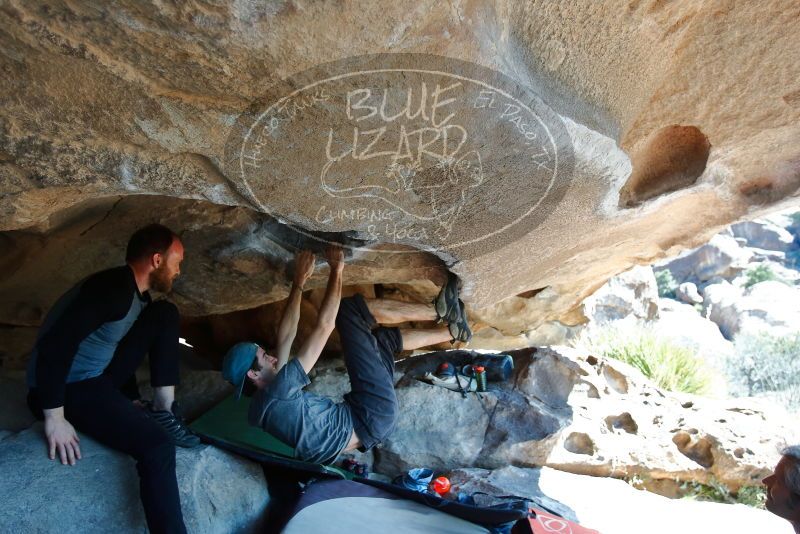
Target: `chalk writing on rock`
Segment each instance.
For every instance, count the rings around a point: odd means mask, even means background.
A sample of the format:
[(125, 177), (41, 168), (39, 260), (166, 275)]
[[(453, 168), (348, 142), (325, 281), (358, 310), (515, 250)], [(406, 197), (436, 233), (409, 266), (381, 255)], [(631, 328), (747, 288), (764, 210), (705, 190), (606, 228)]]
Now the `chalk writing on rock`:
[(319, 234), (348, 232), (358, 236), (364, 246), (390, 244), (380, 250), (393, 253), (437, 249), (456, 251), (462, 256), (487, 252), (536, 229), (560, 200), (571, 179), (573, 165), (570, 138), (559, 116), (533, 93), (502, 74), (477, 65), (448, 58), (416, 54), (387, 54), (352, 58), (316, 67), (281, 82), (237, 121), (226, 148), (227, 171), (260, 209), (275, 216), (309, 239), (320, 239)]

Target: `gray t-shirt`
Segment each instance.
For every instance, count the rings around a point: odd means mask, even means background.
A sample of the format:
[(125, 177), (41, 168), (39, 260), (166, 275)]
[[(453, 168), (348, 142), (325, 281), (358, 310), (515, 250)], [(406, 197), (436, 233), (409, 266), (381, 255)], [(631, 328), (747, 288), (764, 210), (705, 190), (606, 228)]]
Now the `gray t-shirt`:
[(311, 382), (298, 360), (292, 359), (279, 371), (274, 380), (267, 388), (260, 390), (254, 394), (250, 404), (248, 418), (251, 425), (258, 426), (295, 449), (295, 458), (314, 463), (329, 463), (347, 446), (353, 430), (352, 414), (347, 403), (337, 403), (326, 397), (302, 391)]

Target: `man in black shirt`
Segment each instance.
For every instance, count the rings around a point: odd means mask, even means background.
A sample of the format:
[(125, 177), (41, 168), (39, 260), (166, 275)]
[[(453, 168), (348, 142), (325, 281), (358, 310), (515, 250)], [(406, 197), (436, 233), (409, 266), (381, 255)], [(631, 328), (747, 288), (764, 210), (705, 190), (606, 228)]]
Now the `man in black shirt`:
[[(128, 244), (125, 265), (96, 273), (80, 282), (61, 297), (49, 312), (40, 330), (28, 367), (29, 405), (34, 414), (43, 419), (50, 459), (59, 458), (64, 465), (73, 465), (82, 457), (76, 428), (104, 444), (135, 457), (140, 478), (140, 493), (149, 530), (154, 533), (185, 533), (175, 471), (175, 445), (194, 446), (200, 442), (174, 414), (174, 390), (178, 382), (178, 339), (179, 317), (177, 307), (166, 301), (151, 302), (148, 290), (169, 293), (173, 281), (179, 274), (184, 252), (180, 239), (163, 225), (150, 225), (135, 232)], [(132, 403), (136, 370), (145, 355), (149, 355), (153, 402), (147, 409)]]

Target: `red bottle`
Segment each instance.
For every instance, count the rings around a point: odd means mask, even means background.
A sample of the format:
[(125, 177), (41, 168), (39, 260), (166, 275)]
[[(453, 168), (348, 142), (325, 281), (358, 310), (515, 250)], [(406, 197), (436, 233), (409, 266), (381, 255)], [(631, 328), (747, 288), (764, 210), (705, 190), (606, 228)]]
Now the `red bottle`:
[(441, 496), (445, 494), (450, 490), (451, 486), (449, 479), (443, 476), (439, 476), (432, 483), (434, 491)]

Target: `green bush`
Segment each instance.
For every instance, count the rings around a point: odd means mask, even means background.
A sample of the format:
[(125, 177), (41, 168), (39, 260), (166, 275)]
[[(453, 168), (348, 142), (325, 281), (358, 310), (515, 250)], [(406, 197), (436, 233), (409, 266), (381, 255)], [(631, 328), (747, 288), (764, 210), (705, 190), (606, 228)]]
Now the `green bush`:
[(638, 369), (660, 387), (664, 389), (695, 394), (704, 394), (709, 392), (711, 383), (711, 375), (704, 363), (689, 349), (675, 345), (659, 337), (644, 328), (636, 331), (624, 332), (620, 330), (609, 329), (598, 339), (590, 342), (591, 348), (605, 357), (620, 360)]
[(676, 290), (678, 285), (669, 269), (663, 269), (656, 272), (655, 273), (659, 297), (666, 298), (676, 298)]
[(766, 495), (766, 488), (763, 486), (747, 486), (739, 489), (739, 490), (736, 494), (736, 499), (739, 503), (758, 508), (765, 509)]
[(787, 336), (775, 336), (767, 332), (739, 334), (734, 340), (735, 350), (725, 361), (725, 370), (728, 380), (730, 393), (735, 396), (761, 396), (775, 399), (791, 411), (800, 410), (800, 332)]
[(702, 484), (695, 482), (684, 482), (681, 486), (683, 498), (692, 500), (705, 501), (733, 504), (742, 504), (756, 508), (765, 509), (766, 494), (766, 490), (764, 486), (745, 486), (740, 488), (738, 492), (733, 492), (724, 484), (713, 479), (707, 484)]
[(762, 264), (750, 269), (745, 272), (746, 280), (743, 287), (748, 288), (758, 283), (765, 281), (777, 281), (788, 284), (786, 280), (776, 274), (768, 264)]
[[(706, 484), (693, 481), (685, 481), (681, 483), (679, 479), (673, 479), (678, 483), (679, 497), (684, 499), (729, 504), (741, 504), (760, 509), (765, 509), (766, 495), (766, 489), (764, 485), (752, 486), (741, 486), (737, 492), (731, 491), (726, 485), (718, 481), (712, 475)], [(647, 475), (633, 474), (622, 479), (633, 487), (640, 490), (648, 490), (648, 484), (652, 479)]]

